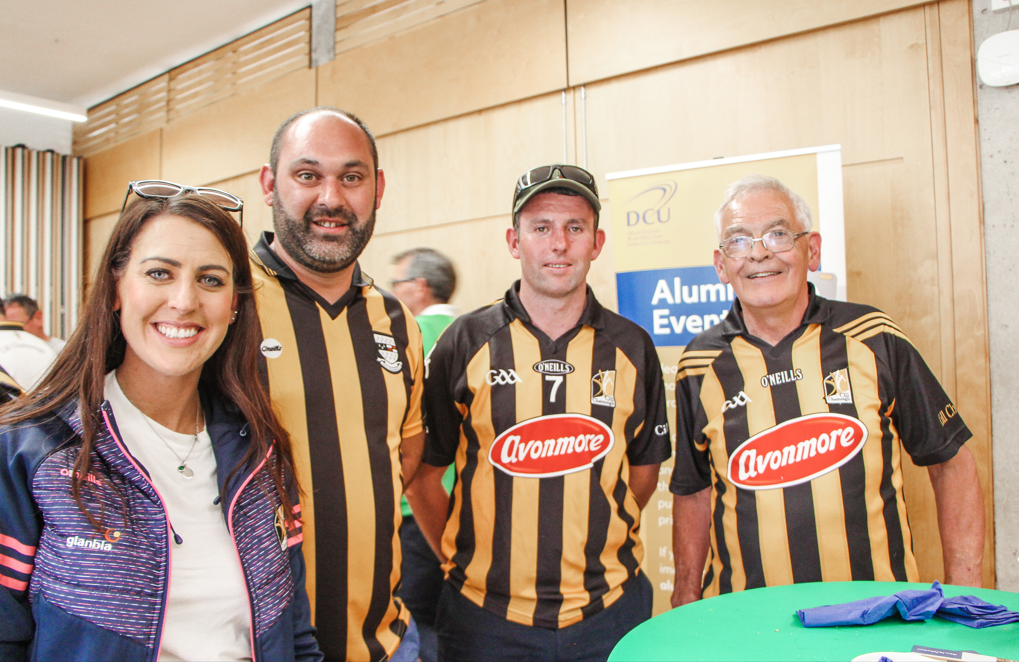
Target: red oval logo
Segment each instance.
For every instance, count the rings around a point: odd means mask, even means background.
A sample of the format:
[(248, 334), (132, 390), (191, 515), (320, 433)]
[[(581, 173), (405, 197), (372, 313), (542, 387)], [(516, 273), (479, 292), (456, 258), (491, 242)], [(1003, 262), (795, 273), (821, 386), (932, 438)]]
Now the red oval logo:
[(520, 423), (506, 430), (496, 438), (489, 451), (489, 460), (492, 465), (513, 476), (541, 478), (562, 475), (590, 468), (594, 462), (606, 455), (614, 445), (614, 436), (610, 428), (595, 418), (577, 414), (560, 414), (540, 417)]
[(729, 459), (727, 476), (732, 484), (745, 489), (754, 490), (783, 488), (810, 481), (843, 465), (858, 453), (868, 439), (868, 430), (858, 419), (834, 412), (808, 415), (784, 422), (752, 437), (739, 446)]

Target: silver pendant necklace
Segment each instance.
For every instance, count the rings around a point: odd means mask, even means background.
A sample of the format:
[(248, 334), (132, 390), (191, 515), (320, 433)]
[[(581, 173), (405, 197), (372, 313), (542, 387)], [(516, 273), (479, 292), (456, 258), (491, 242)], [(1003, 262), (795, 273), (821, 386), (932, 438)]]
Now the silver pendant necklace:
[(177, 459), (180, 463), (177, 468), (177, 472), (185, 479), (190, 480), (194, 475), (194, 471), (185, 464), (196, 447), (200, 429), (201, 409), (200, 400), (199, 398), (198, 409), (196, 412), (196, 416), (194, 440), (191, 447), (186, 455), (182, 458), (178, 455), (171, 445), (163, 438), (152, 424), (148, 416), (143, 413), (145, 421), (152, 431), (164, 444)]

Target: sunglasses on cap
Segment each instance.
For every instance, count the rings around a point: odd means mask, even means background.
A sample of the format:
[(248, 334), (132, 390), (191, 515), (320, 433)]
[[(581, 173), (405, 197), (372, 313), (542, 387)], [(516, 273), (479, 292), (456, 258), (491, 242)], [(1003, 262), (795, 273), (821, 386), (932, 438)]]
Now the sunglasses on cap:
[(581, 194), (592, 206), (597, 214), (601, 208), (596, 184), (593, 175), (584, 169), (576, 166), (561, 164), (554, 164), (531, 169), (520, 177), (517, 182), (514, 197), (513, 214), (519, 212), (533, 196), (545, 190), (553, 188), (566, 188)]
[(121, 211), (122, 214), (132, 192), (140, 198), (155, 199), (164, 199), (189, 194), (197, 195), (227, 211), (239, 212), (239, 225), (243, 226), (243, 201), (238, 197), (225, 191), (208, 187), (192, 187), (162, 180), (141, 180), (130, 182), (128, 188)]

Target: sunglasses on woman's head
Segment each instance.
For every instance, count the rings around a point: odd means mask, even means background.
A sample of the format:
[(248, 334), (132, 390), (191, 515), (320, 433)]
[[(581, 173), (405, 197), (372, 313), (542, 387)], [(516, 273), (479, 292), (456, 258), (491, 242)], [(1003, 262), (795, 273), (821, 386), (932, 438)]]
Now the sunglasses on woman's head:
[(123, 213), (131, 193), (143, 198), (153, 199), (166, 198), (172, 198), (180, 195), (191, 194), (197, 195), (227, 211), (239, 212), (239, 224), (243, 227), (243, 201), (238, 197), (225, 191), (208, 187), (192, 187), (162, 180), (141, 180), (130, 182), (128, 188), (121, 211)]

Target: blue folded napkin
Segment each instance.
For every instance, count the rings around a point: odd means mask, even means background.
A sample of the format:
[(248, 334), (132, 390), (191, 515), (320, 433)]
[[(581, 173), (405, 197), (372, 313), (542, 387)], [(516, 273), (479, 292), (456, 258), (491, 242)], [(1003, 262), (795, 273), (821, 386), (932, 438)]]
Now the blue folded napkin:
[(946, 619), (975, 628), (981, 628), (1011, 623), (1019, 621), (1019, 613), (1010, 611), (1002, 605), (994, 605), (974, 596), (960, 596), (953, 598), (946, 598), (937, 611), (937, 615)]
[(897, 611), (906, 621), (928, 620), (936, 614), (952, 621), (976, 628), (1005, 624), (1019, 621), (1019, 613), (1010, 611), (1003, 606), (990, 604), (974, 596), (962, 596), (945, 599), (940, 583), (935, 581), (930, 589), (924, 590), (911, 589), (898, 592), (891, 596), (880, 596), (837, 605), (824, 606), (797, 611), (798, 618), (805, 627), (820, 627), (846, 625), (869, 625), (884, 619)]

